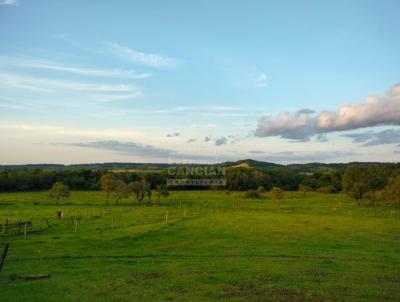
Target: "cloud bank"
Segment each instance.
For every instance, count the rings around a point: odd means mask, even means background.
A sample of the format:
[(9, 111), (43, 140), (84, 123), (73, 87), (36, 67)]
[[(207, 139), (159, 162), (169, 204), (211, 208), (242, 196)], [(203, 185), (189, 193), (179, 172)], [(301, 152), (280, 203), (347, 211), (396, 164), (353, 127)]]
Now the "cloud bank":
[(400, 125), (400, 84), (395, 84), (384, 96), (368, 96), (364, 103), (345, 105), (341, 107), (336, 111), (322, 111), (315, 115), (315, 111), (308, 109), (303, 109), (293, 113), (289, 112), (283, 113), (273, 117), (265, 116), (259, 120), (255, 135), (259, 137), (279, 136), (285, 138), (299, 140), (307, 140), (312, 136), (323, 133), (327, 133), (337, 131), (343, 131), (381, 125)]
[(362, 143), (363, 146), (372, 146), (386, 144), (396, 144), (400, 143), (400, 131), (398, 128), (397, 130), (393, 129), (389, 129), (379, 132), (369, 132), (365, 133), (349, 134), (343, 135), (343, 136), (354, 139), (353, 140), (353, 142), (358, 143)]
[(156, 157), (161, 157), (176, 156), (176, 152), (172, 150), (165, 149), (159, 148), (149, 145), (138, 144), (133, 142), (122, 142), (114, 140), (109, 140), (105, 141), (84, 142), (80, 143), (55, 143), (52, 145), (63, 145), (79, 147), (107, 150), (122, 154), (141, 156)]
[(143, 157), (146, 160), (150, 158), (157, 159), (168, 159), (173, 162), (186, 161), (190, 162), (200, 160), (215, 160), (216, 156), (214, 155), (208, 155), (186, 154), (180, 153), (174, 150), (155, 147), (155, 146), (143, 144), (132, 142), (127, 142), (115, 140), (102, 140), (100, 141), (85, 142), (67, 143), (51, 143), (51, 145), (56, 146), (68, 146), (95, 149), (109, 151), (119, 154), (126, 155)]

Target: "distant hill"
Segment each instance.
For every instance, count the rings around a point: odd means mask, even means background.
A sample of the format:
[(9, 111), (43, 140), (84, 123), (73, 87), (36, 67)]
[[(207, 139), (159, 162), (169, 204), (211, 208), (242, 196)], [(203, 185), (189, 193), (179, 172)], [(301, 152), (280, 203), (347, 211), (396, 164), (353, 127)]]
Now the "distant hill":
[(32, 169), (55, 170), (77, 170), (81, 169), (100, 170), (161, 170), (166, 169), (171, 165), (162, 163), (94, 163), (92, 164), (74, 164), (70, 165), (54, 164), (36, 164), (14, 165), (0, 165), (0, 170)]
[[(287, 171), (299, 173), (308, 173), (336, 171), (345, 169), (349, 165), (358, 165), (363, 167), (384, 166), (391, 165), (391, 163), (367, 162), (339, 163), (329, 163), (331, 164), (319, 163), (293, 164), (284, 165), (248, 159), (231, 162), (226, 162), (219, 164), (229, 168), (254, 168), (263, 171), (277, 172), (282, 171)], [(124, 171), (159, 171), (167, 169), (172, 166), (176, 166), (176, 164), (158, 163), (95, 163), (91, 164), (74, 164), (70, 165), (54, 164), (36, 164), (14, 165), (0, 165), (0, 170), (8, 170), (27, 169), (31, 170), (38, 169), (55, 171), (62, 170), (77, 170), (81, 169), (100, 170), (113, 170), (121, 172)]]
[(322, 163), (291, 164), (284, 165), (267, 162), (258, 161), (250, 159), (240, 160), (236, 162), (231, 162), (225, 163), (226, 166), (234, 168), (237, 167), (242, 167), (253, 168), (264, 171), (282, 171), (282, 170), (300, 173), (304, 173), (327, 172), (341, 170), (345, 169), (348, 165), (357, 165), (363, 167), (386, 166), (394, 164), (392, 163), (366, 162), (335, 163), (328, 163), (330, 164)]

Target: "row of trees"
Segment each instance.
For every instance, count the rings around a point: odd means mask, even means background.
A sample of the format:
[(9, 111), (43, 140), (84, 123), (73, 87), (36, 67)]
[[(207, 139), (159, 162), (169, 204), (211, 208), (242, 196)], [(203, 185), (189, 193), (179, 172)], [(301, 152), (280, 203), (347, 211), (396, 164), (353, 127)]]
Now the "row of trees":
[[(341, 191), (341, 172), (324, 173), (304, 174), (296, 172), (286, 171), (262, 171), (252, 168), (227, 168), (225, 175), (217, 176), (226, 179), (227, 183), (227, 189), (232, 190), (240, 190), (245, 191), (263, 186), (267, 191), (274, 187), (279, 187), (285, 190), (296, 190), (301, 183), (315, 190), (322, 188), (328, 188), (332, 192), (337, 192)], [(49, 190), (55, 182), (61, 182), (68, 186), (71, 190), (101, 190), (100, 181), (101, 177), (110, 172), (103, 170), (91, 170), (87, 169), (75, 170), (65, 170), (59, 171), (55, 170), (27, 169), (25, 170), (6, 170), (0, 171), (0, 192), (13, 191), (32, 191)], [(135, 181), (144, 181), (149, 184), (154, 189), (159, 185), (166, 184), (167, 178), (198, 178), (198, 176), (178, 175), (168, 175), (168, 170), (158, 172), (132, 172), (128, 171), (118, 173), (118, 178), (128, 184)], [(193, 187), (187, 186), (180, 189), (200, 189), (197, 187)], [(201, 176), (201, 178), (211, 178), (214, 176)]]
[[(147, 196), (147, 204), (151, 206), (153, 192), (149, 183), (143, 180), (139, 181), (133, 181), (127, 184), (124, 180), (120, 179), (116, 174), (110, 173), (103, 175), (100, 179), (100, 186), (105, 194), (106, 201), (106, 205), (109, 205), (110, 198), (113, 197), (117, 206), (121, 199), (128, 198), (133, 194), (137, 202), (141, 205)], [(70, 187), (62, 182), (55, 182), (49, 191), (49, 196), (55, 199), (58, 206), (60, 198), (66, 198), (70, 196)], [(158, 185), (155, 190), (158, 206), (160, 203), (161, 197), (165, 197), (169, 196), (169, 191), (164, 186)]]
[[(294, 172), (289, 169), (272, 170), (262, 170), (253, 168), (241, 167), (226, 168), (226, 173), (217, 177), (226, 178), (227, 186), (220, 189), (249, 191), (261, 187), (268, 191), (275, 187), (287, 191), (293, 191), (298, 190), (304, 193), (308, 191), (315, 191), (327, 193), (345, 192), (350, 196), (356, 199), (384, 200), (390, 202), (396, 202), (399, 190), (400, 164), (384, 165), (370, 165), (366, 167), (355, 163), (344, 170), (328, 170), (311, 173)], [(158, 192), (168, 189), (164, 186), (169, 178), (189, 178), (198, 176), (176, 175), (169, 175), (167, 170), (159, 172), (129, 172), (111, 173), (107, 171), (82, 169), (78, 170), (42, 170), (38, 169), (32, 170), (6, 170), (0, 171), (0, 192), (9, 191), (24, 191), (49, 190), (56, 183), (62, 183), (72, 190), (105, 190), (107, 197), (107, 202), (111, 197), (115, 199), (117, 203), (126, 196), (134, 195), (136, 200), (140, 203), (145, 199), (151, 203), (151, 190)], [(179, 187), (183, 189), (199, 189), (199, 187)]]
[[(143, 180), (138, 180), (127, 183), (122, 179), (113, 173), (108, 173), (103, 175), (100, 179), (100, 184), (101, 188), (104, 192), (106, 197), (106, 203), (108, 206), (111, 195), (115, 198), (116, 205), (118, 205), (120, 200), (124, 198), (129, 198), (132, 193), (135, 197), (136, 201), (140, 204), (142, 204), (146, 197), (147, 199), (147, 204), (152, 204), (152, 193), (153, 195), (151, 184)], [(161, 197), (165, 197), (169, 196), (169, 192), (164, 185), (157, 185), (155, 189), (157, 200), (157, 204), (160, 204)]]
[[(6, 170), (0, 171), (0, 192), (21, 191), (36, 191), (49, 190), (55, 182), (61, 182), (66, 185), (72, 190), (101, 190), (100, 181), (101, 177), (110, 172), (103, 170), (91, 170), (87, 169), (73, 170), (64, 170), (60, 171), (56, 170), (28, 169), (22, 170)], [(141, 172), (143, 173), (127, 172), (118, 173), (120, 179), (127, 183), (134, 181), (144, 181), (148, 183), (154, 188), (158, 185), (165, 184), (167, 177), (167, 171), (159, 173)]]
[[(376, 203), (382, 201), (394, 204), (400, 204), (400, 169), (362, 168), (358, 166), (349, 166), (344, 172), (341, 178), (341, 186), (346, 193), (351, 197), (357, 200), (366, 199)], [(113, 197), (117, 206), (122, 198), (129, 198), (132, 194), (136, 200), (141, 205), (146, 198), (148, 204), (152, 204), (153, 187), (150, 183), (143, 179), (126, 182), (126, 174), (105, 173), (100, 177), (98, 186), (104, 191), (107, 206), (111, 197)], [(249, 170), (247, 174), (243, 173), (242, 169), (238, 169), (232, 173), (228, 173), (229, 177), (234, 177), (234, 183), (228, 181), (228, 190), (235, 187), (240, 189), (249, 188), (245, 195), (247, 198), (259, 198), (269, 185), (267, 174), (256, 170)], [(57, 180), (49, 191), (51, 197), (55, 198), (58, 204), (60, 198), (69, 196), (69, 186)], [(158, 205), (161, 198), (170, 195), (165, 185), (156, 185), (155, 190)], [(282, 199), (285, 191), (276, 185), (270, 189), (272, 199)], [(314, 191), (312, 187), (301, 183), (298, 187), (298, 191), (302, 192), (304, 197), (308, 191)], [(333, 185), (325, 187), (321, 187), (316, 190), (318, 191), (331, 194)], [(257, 185), (257, 189), (252, 189)]]

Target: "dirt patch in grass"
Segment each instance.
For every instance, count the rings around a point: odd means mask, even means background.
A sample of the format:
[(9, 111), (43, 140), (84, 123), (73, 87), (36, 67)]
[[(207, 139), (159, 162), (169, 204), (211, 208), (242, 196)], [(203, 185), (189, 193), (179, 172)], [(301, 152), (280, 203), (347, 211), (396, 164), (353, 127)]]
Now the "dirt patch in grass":
[(141, 280), (145, 280), (158, 279), (162, 277), (163, 275), (162, 273), (156, 272), (133, 272), (131, 276), (135, 279)]
[(319, 296), (314, 295), (308, 290), (297, 290), (285, 288), (263, 288), (259, 286), (252, 284), (233, 284), (235, 285), (230, 285), (224, 288), (222, 292), (219, 296), (219, 298), (226, 299), (242, 299), (246, 301), (258, 302), (259, 301), (288, 301), (295, 302), (310, 301), (314, 302), (321, 301), (328, 301), (327, 299)]

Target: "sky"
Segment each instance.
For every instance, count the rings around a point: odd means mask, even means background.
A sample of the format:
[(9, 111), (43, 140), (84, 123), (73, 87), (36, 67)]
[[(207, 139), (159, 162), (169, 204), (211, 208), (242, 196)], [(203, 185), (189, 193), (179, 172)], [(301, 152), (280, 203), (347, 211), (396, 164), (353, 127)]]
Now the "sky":
[(154, 1), (0, 0), (0, 164), (127, 162), (200, 162), (208, 163), (249, 158), (280, 163), (374, 161), (399, 162), (400, 155), (400, 0), (368, 1)]

